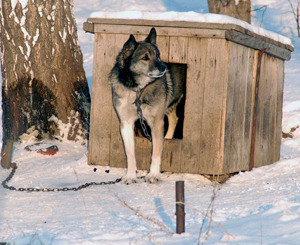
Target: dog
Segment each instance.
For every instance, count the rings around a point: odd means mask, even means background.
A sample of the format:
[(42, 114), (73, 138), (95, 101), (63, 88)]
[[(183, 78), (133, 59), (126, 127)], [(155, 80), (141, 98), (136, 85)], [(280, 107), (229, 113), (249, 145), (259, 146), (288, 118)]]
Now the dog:
[(137, 42), (134, 36), (130, 35), (116, 59), (115, 64), (110, 72), (109, 79), (112, 91), (112, 95), (113, 105), (120, 122), (120, 131), (126, 155), (127, 163), (127, 171), (126, 175), (122, 177), (122, 182), (126, 184), (136, 183), (137, 179), (137, 171), (135, 153), (134, 129), (135, 123), (138, 119), (138, 108), (137, 101), (139, 102), (142, 113), (143, 120), (145, 120), (151, 129), (152, 143), (152, 153), (150, 170), (145, 178), (146, 182), (155, 183), (160, 180), (160, 170), (164, 139), (164, 116), (168, 115), (169, 127), (165, 138), (172, 138), (175, 130), (178, 118), (176, 114), (176, 106), (184, 95), (184, 81), (182, 69), (176, 69), (176, 66), (168, 65), (161, 61), (160, 56), (160, 52), (156, 45), (157, 33), (153, 27), (145, 40)]

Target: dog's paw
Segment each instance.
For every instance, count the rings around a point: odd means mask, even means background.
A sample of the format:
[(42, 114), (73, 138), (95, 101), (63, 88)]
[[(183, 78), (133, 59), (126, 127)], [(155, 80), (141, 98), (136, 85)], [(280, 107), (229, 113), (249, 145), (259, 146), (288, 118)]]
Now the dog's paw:
[(135, 176), (130, 176), (126, 175), (122, 177), (121, 182), (123, 184), (129, 185), (130, 184), (137, 183), (137, 177)]
[(146, 182), (152, 184), (156, 183), (160, 181), (160, 174), (156, 174), (150, 173), (146, 175), (145, 180)]

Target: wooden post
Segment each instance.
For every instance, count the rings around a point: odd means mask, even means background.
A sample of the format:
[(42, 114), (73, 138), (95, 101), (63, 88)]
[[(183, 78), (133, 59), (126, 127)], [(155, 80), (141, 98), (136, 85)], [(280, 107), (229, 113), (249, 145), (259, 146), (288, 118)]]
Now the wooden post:
[(184, 194), (184, 181), (176, 181), (176, 233), (180, 234), (184, 232), (185, 232), (185, 213)]
[(258, 111), (257, 113), (258, 108), (259, 90), (259, 86), (261, 69), (261, 65), (263, 54), (265, 53), (265, 49), (259, 50), (257, 67), (256, 73), (255, 90), (255, 96), (253, 113), (252, 124), (252, 130), (251, 141), (250, 152), (249, 171), (251, 171), (254, 167), (255, 163), (254, 162), (255, 155), (255, 151), (256, 131), (256, 122)]
[(13, 140), (7, 140), (6, 144), (3, 148), (3, 151), (1, 153), (1, 166), (6, 169), (9, 169), (11, 166), (11, 162), (13, 147), (13, 142), (14, 144)]

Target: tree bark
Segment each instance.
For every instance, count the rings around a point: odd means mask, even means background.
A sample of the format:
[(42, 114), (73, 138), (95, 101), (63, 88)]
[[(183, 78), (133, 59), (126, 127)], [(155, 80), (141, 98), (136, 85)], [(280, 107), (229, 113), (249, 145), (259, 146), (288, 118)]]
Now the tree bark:
[(208, 0), (208, 4), (210, 13), (214, 13), (228, 15), (233, 17), (239, 19), (243, 20), (249, 23), (251, 23), (251, 0)]
[(2, 74), (3, 82), (2, 86), (3, 106), (3, 138), (4, 144), (7, 139), (17, 140), (22, 134), (33, 132), (37, 138), (52, 137), (59, 137), (76, 140), (87, 136), (88, 128), (90, 97), (86, 77), (84, 72), (82, 55), (78, 41), (76, 25), (73, 12), (73, 0), (30, 0), (26, 1), (2, 0), (1, 17), (1, 30)]

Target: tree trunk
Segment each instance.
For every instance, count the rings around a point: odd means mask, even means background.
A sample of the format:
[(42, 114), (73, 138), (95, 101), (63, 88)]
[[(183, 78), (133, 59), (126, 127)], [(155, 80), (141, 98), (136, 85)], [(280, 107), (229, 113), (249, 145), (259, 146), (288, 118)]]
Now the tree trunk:
[(233, 17), (239, 19), (243, 20), (249, 23), (251, 23), (251, 0), (208, 0), (208, 4), (210, 13), (214, 13), (228, 15)]
[(73, 13), (73, 0), (29, 0), (20, 2), (15, 0), (2, 0), (1, 17), (1, 30), (2, 74), (3, 82), (2, 86), (3, 106), (3, 143), (8, 139), (17, 140), (23, 133), (33, 133), (37, 138), (52, 137), (58, 137), (76, 140), (87, 136), (88, 128), (90, 97), (86, 78), (83, 66), (82, 54), (79, 46), (76, 25)]

